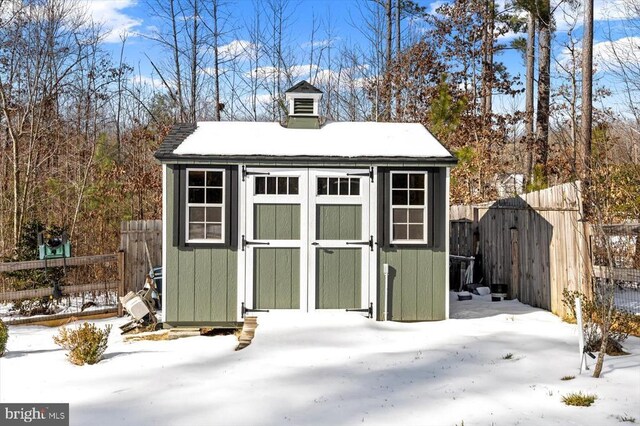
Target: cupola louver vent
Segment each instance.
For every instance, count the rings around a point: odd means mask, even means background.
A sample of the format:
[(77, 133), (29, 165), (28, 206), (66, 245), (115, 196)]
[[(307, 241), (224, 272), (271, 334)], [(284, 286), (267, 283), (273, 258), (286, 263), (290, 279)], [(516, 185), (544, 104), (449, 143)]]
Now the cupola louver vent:
[(314, 99), (298, 98), (294, 100), (294, 111), (293, 111), (295, 115), (314, 115)]

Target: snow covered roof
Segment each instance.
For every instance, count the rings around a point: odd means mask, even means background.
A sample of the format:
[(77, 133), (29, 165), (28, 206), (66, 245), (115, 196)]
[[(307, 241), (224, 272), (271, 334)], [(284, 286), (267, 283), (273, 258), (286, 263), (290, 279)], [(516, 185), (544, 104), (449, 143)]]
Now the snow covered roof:
[(165, 140), (155, 156), (161, 160), (203, 156), (216, 157), (282, 157), (286, 158), (303, 157), (364, 159), (371, 158), (398, 158), (438, 160), (448, 162), (456, 162), (455, 158), (423, 125), (416, 123), (342, 122), (328, 122), (319, 129), (298, 129), (286, 128), (275, 122), (198, 122), (196, 128), (190, 133), (186, 132), (180, 133), (182, 140), (172, 133)]

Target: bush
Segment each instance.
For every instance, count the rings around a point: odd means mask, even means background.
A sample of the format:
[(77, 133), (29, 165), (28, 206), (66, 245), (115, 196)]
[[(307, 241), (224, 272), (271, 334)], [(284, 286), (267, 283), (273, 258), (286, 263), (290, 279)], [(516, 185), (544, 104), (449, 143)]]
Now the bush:
[(587, 394), (583, 394), (580, 392), (576, 393), (572, 393), (562, 397), (562, 401), (567, 405), (574, 406), (583, 406), (587, 407), (594, 403), (597, 398), (597, 395)]
[(0, 318), (0, 356), (1, 358), (4, 354), (6, 349), (6, 344), (9, 336), (8, 333), (8, 328), (2, 320)]
[(111, 330), (111, 325), (107, 325), (104, 330), (99, 328), (92, 324), (86, 322), (76, 329), (70, 329), (66, 327), (61, 327), (58, 335), (53, 338), (54, 342), (65, 349), (70, 351), (67, 355), (70, 362), (76, 365), (94, 364), (100, 361), (107, 347), (108, 337)]
[[(585, 340), (585, 349), (590, 352), (596, 352), (600, 350), (601, 342), (601, 320), (603, 307), (597, 300), (589, 299), (582, 293), (578, 291), (568, 291), (566, 288), (563, 292), (563, 297), (562, 302), (571, 314), (569, 320), (575, 320), (577, 317), (575, 309), (575, 298), (580, 298), (583, 312), (583, 324)], [(609, 337), (607, 343), (607, 355), (619, 355), (626, 354), (622, 348), (622, 343), (626, 340), (628, 336), (638, 329), (638, 319), (633, 314), (623, 311), (617, 310), (614, 306), (612, 314), (611, 328), (609, 332)]]

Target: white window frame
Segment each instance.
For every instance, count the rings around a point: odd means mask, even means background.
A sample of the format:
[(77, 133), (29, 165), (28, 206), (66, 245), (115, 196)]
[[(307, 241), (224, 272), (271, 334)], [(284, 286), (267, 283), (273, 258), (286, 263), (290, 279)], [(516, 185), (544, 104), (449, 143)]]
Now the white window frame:
[[(428, 227), (430, 219), (428, 215), (429, 186), (428, 185), (429, 172), (422, 170), (398, 170), (390, 172), (389, 193), (389, 210), (388, 212), (389, 222), (388, 226), (389, 232), (390, 243), (394, 245), (421, 245), (428, 244), (429, 240), (429, 229)], [(402, 174), (406, 175), (413, 174), (420, 174), (424, 175), (424, 202), (422, 206), (423, 214), (423, 239), (394, 239), (394, 228), (393, 212), (394, 208), (417, 209), (421, 208), (417, 205), (393, 205), (393, 176), (397, 174), (398, 175)]]
[[(185, 187), (185, 221), (184, 225), (185, 229), (185, 243), (224, 243), (226, 240), (226, 192), (227, 188), (226, 175), (226, 170), (217, 168), (186, 168)], [(191, 171), (206, 172), (220, 172), (222, 175), (222, 203), (206, 203), (206, 189), (205, 192), (205, 203), (189, 203), (189, 174)], [(221, 207), (221, 238), (217, 239), (209, 238), (190, 238), (189, 228), (190, 220), (190, 207)], [(205, 224), (204, 222), (206, 236), (206, 221)]]

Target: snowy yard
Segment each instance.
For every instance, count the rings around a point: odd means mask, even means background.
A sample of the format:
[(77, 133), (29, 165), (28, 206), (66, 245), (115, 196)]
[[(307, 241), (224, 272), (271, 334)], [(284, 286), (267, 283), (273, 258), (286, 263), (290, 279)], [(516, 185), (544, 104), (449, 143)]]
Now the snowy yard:
[[(625, 346), (632, 355), (606, 358), (602, 379), (591, 379), (589, 372), (578, 375), (577, 329), (549, 313), (512, 301), (493, 303), (475, 295), (471, 302), (451, 302), (451, 321), (406, 324), (374, 322), (353, 313), (328, 313), (293, 317), (271, 313), (260, 317), (252, 346), (235, 353), (235, 336), (195, 337), (176, 340), (122, 343), (117, 326), (126, 319), (100, 320), (96, 324), (114, 323), (105, 359), (95, 366), (72, 366), (51, 339), (57, 329), (31, 326), (10, 326), (9, 352), (0, 361), (0, 402), (70, 402), (72, 425), (298, 425), (303, 424), (462, 425), (592, 425), (621, 424), (620, 417), (634, 418), (640, 424), (640, 338), (630, 338)], [(595, 404), (588, 408), (564, 406), (561, 395), (579, 391), (598, 395)], [(575, 380), (561, 381), (561, 376), (576, 375)]]

